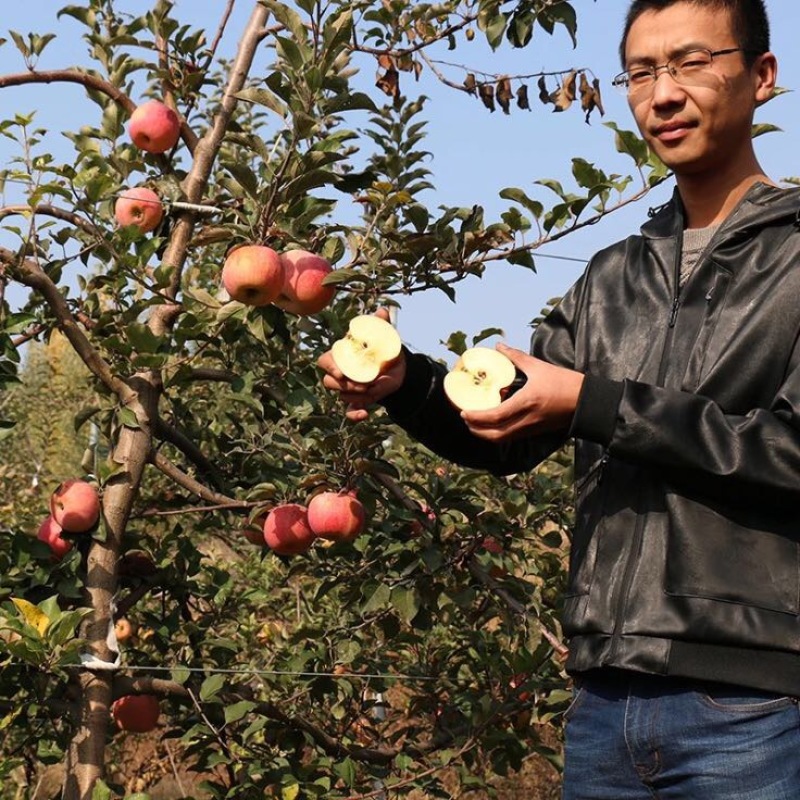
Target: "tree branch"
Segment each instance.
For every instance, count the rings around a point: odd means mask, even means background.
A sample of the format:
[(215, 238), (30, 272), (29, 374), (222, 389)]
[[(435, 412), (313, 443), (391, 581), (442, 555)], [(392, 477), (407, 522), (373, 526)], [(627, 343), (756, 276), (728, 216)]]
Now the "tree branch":
[[(256, 4), (241, 39), (219, 110), (206, 134), (196, 145), (192, 166), (183, 184), (187, 202), (197, 204), (201, 202), (218, 153), (221, 147), (228, 125), (238, 103), (237, 93), (244, 87), (260, 40), (260, 32), (264, 27), (270, 11), (264, 6)], [(195, 213), (183, 212), (178, 216), (163, 259), (164, 264), (173, 268), (166, 294), (175, 299), (180, 289), (183, 268), (191, 240), (195, 223)], [(149, 322), (150, 329), (158, 336), (164, 335), (172, 328), (179, 312), (179, 307), (162, 306), (154, 309)]]
[(50, 204), (39, 204), (33, 207), (21, 204), (0, 207), (0, 220), (15, 214), (24, 215), (30, 214), (48, 216), (67, 222), (81, 229), (90, 234), (99, 236), (100, 232), (93, 224), (76, 213)]
[(216, 504), (237, 505), (236, 500), (214, 491), (184, 472), (161, 453), (154, 451), (150, 458), (151, 463), (165, 475), (187, 490), (208, 502)]
[[(18, 73), (0, 76), (0, 88), (36, 83), (42, 83), (46, 84), (63, 82), (79, 84), (89, 89), (101, 92), (121, 106), (130, 116), (137, 106), (131, 98), (115, 85), (97, 76), (76, 69), (62, 69), (45, 71), (30, 70), (24, 73)], [(185, 120), (181, 117), (181, 136), (191, 152), (193, 153), (199, 139)]]
[(165, 422), (160, 416), (155, 422), (154, 434), (157, 438), (170, 443), (176, 447), (188, 458), (192, 461), (195, 465), (214, 485), (219, 491), (228, 491), (221, 473), (194, 442), (181, 431)]
[(20, 259), (10, 250), (0, 247), (0, 262), (16, 268), (19, 272), (21, 282), (41, 294), (56, 317), (58, 327), (65, 335), (72, 346), (96, 378), (126, 404), (136, 399), (137, 393), (126, 383), (114, 374), (109, 365), (94, 348), (81, 329), (72, 314), (64, 297), (57, 286), (34, 260), (24, 258)]

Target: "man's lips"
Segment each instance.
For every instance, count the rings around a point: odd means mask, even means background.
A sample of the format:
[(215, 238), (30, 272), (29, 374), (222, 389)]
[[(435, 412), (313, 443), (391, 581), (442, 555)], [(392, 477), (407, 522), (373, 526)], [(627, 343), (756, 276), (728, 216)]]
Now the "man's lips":
[(653, 135), (660, 140), (665, 141), (673, 141), (684, 137), (690, 129), (696, 126), (696, 124), (688, 121), (677, 120), (664, 123), (653, 128)]

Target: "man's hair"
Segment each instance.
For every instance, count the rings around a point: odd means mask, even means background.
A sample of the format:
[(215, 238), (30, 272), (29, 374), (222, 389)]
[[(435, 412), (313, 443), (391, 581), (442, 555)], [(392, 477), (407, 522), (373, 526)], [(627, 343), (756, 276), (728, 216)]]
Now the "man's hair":
[(633, 24), (639, 16), (648, 11), (660, 11), (680, 2), (687, 2), (697, 6), (718, 11), (727, 11), (731, 16), (733, 33), (738, 47), (746, 51), (743, 55), (749, 67), (755, 60), (756, 56), (770, 50), (770, 36), (769, 23), (764, 0), (632, 0), (627, 14), (619, 52), (622, 65), (625, 68), (625, 52), (628, 35)]

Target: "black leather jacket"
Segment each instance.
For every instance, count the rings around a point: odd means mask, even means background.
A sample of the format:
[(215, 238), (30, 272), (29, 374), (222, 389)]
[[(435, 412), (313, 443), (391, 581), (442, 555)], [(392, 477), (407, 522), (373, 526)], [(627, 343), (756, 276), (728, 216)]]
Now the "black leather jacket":
[(586, 374), (571, 430), (497, 446), (471, 436), (441, 390), (444, 367), (420, 354), (409, 355), (407, 381), (384, 404), (394, 420), (437, 453), (459, 463), (505, 475), (530, 469), (571, 436), (575, 436), (576, 514), (564, 624), (569, 641), (569, 672), (607, 667), (722, 681), (800, 696), (800, 283), (800, 190), (755, 185), (720, 227), (682, 290), (677, 289), (684, 213), (677, 195), (635, 235), (600, 252), (532, 337), (534, 355)]

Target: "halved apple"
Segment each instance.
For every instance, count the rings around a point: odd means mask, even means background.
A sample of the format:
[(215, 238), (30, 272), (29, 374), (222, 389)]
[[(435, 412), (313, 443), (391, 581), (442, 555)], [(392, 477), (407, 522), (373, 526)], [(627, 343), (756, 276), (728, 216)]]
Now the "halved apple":
[(387, 366), (400, 355), (402, 344), (399, 334), (389, 322), (375, 315), (361, 315), (350, 320), (348, 333), (332, 345), (331, 354), (336, 365), (347, 378), (360, 383), (369, 383), (375, 380)]
[(450, 372), (444, 378), (444, 390), (449, 399), (458, 409), (466, 411), (480, 411), (492, 409), (502, 402), (505, 392), (516, 378), (516, 368), (509, 358), (496, 350), (484, 347), (474, 347), (464, 351)]

